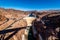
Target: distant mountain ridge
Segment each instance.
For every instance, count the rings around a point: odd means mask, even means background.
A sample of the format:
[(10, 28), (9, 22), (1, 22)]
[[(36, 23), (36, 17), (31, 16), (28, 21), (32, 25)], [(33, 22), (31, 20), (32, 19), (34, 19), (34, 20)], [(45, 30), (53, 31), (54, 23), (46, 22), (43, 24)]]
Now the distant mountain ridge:
[(37, 14), (41, 14), (39, 15), (44, 14), (53, 13), (58, 12), (56, 13), (60, 13), (60, 10), (47, 10), (39, 11), (35, 10), (31, 11), (23, 11), (19, 10), (11, 9), (0, 8), (0, 15), (8, 15), (6, 14), (15, 15), (19, 15), (17, 14), (22, 15), (20, 14), (25, 15), (26, 15), (33, 12)]

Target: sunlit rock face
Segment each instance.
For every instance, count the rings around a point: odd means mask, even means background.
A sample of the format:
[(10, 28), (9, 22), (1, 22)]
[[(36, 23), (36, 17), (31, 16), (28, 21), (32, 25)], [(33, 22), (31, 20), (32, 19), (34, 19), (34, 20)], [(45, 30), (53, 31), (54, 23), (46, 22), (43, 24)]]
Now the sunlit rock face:
[[(27, 15), (31, 13), (28, 11), (25, 12), (25, 11), (21, 11), (21, 10), (14, 10), (14, 9), (2, 9), (2, 8), (0, 9), (0, 28), (1, 30), (4, 30), (5, 28), (10, 27), (10, 28), (7, 29), (22, 28), (22, 27), (32, 26), (32, 24), (31, 24), (33, 20), (37, 19), (35, 17), (26, 17)], [(46, 11), (44, 12), (42, 11), (42, 12), (39, 11), (38, 13), (37, 11), (34, 14), (38, 15), (39, 16), (39, 19), (36, 20), (39, 20), (40, 19), (41, 20), (43, 18), (43, 21), (48, 22), (49, 20), (53, 20), (51, 22), (53, 21), (56, 24), (57, 28), (55, 29), (56, 31), (59, 32), (59, 27), (60, 27), (60, 12), (58, 11), (57, 12), (54, 11)], [(15, 35), (12, 35), (12, 37), (9, 40), (22, 40), (22, 35), (24, 34), (25, 35), (25, 31), (26, 29), (22, 29), (18, 31)], [(5, 35), (6, 36), (8, 37), (10, 34), (13, 34), (11, 33), (10, 32)], [(27, 35), (28, 36), (28, 33), (29, 31), (26, 32)], [(48, 14), (52, 14), (47, 17)], [(55, 17), (59, 15), (59, 17)], [(53, 16), (55, 16), (54, 19)], [(28, 37), (26, 39), (28, 39)], [(2, 29), (1, 29), (2, 26)], [(54, 14), (54, 13), (56, 13)], [(58, 14), (56, 15), (56, 14)], [(44, 18), (44, 17), (46, 17)], [(47, 18), (45, 19), (45, 18)], [(8, 19), (8, 20), (7, 19)], [(50, 22), (49, 22), (50, 23)], [(5, 38), (5, 37), (4, 37)]]
[(7, 21), (7, 18), (4, 16), (0, 15), (0, 25)]

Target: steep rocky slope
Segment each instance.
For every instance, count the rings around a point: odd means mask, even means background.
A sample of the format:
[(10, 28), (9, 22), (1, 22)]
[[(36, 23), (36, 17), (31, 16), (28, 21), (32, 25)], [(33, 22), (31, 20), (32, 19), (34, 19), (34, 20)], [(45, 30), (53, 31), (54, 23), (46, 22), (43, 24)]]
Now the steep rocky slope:
[[(42, 12), (39, 11), (38, 13), (37, 11), (21, 11), (21, 10), (14, 10), (14, 9), (4, 9), (4, 8), (0, 8), (0, 30), (10, 30), (10, 29), (13, 29), (14, 30), (15, 29), (15, 30), (19, 30), (18, 32), (16, 32), (14, 36), (13, 35), (9, 38), (9, 40), (22, 40), (21, 38), (22, 38), (22, 34), (24, 34), (24, 30), (26, 29), (22, 27), (26, 27), (27, 24), (26, 21), (21, 18), (23, 18), (28, 15), (29, 13), (34, 12), (34, 14), (38, 15), (40, 17), (40, 20), (42, 17), (47, 17), (48, 16), (48, 17), (57, 16), (59, 15), (60, 16), (60, 11), (42, 11)], [(9, 33), (7, 32), (8, 35), (5, 36), (11, 35), (12, 33), (10, 33), (11, 31)], [(4, 37), (5, 40), (8, 38), (8, 37), (7, 38), (6, 37)], [(20, 28), (20, 29), (19, 29)], [(22, 29), (21, 28), (22, 28)], [(21, 29), (21, 30), (20, 29)]]

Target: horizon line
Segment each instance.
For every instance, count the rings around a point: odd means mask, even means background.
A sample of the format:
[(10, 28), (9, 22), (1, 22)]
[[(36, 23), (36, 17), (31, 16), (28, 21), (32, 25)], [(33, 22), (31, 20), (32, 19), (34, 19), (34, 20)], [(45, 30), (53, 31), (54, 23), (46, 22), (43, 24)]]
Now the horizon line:
[(41, 9), (43, 8), (39, 9), (34, 9), (24, 8), (20, 8), (8, 7), (0, 7), (0, 8), (9, 9), (19, 10), (24, 11), (42, 11), (53, 10), (60, 10), (60, 8), (47, 8)]

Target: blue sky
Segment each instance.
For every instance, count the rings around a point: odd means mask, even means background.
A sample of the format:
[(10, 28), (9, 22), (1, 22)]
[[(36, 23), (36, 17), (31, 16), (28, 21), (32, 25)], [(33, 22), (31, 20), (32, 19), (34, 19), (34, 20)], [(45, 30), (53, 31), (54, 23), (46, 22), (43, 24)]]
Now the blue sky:
[(5, 8), (11, 8), (19, 10), (41, 10), (54, 9), (60, 9), (60, 0), (0, 0), (0, 7)]

